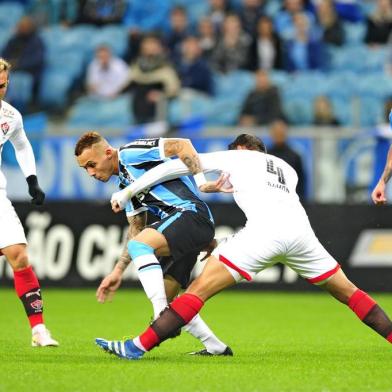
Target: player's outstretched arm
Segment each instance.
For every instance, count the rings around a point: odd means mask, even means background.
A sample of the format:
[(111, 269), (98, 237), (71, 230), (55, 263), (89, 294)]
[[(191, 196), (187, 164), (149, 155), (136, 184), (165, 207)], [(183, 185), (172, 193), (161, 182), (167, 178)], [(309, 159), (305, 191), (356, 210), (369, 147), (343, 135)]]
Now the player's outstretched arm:
[(198, 153), (189, 139), (179, 139), (175, 138), (171, 139), (164, 139), (164, 152), (166, 157), (177, 156), (186, 166), (194, 177), (197, 186), (199, 187), (207, 182), (207, 181), (204, 175), (200, 159)]
[(128, 251), (127, 245), (129, 241), (144, 229), (147, 221), (147, 216), (146, 211), (142, 213), (134, 216), (128, 217), (128, 221), (129, 225), (125, 245), (122, 253), (112, 272), (102, 280), (102, 281), (96, 292), (96, 297), (99, 303), (103, 303), (107, 301), (111, 301), (116, 291), (121, 285), (123, 273), (130, 263), (131, 261)]
[(386, 184), (387, 184), (392, 175), (392, 146), (391, 146), (388, 153), (385, 167), (383, 172), (379, 180), (379, 181), (373, 191), (371, 196), (373, 201), (376, 205), (380, 205), (385, 204), (387, 200), (385, 192), (386, 188)]

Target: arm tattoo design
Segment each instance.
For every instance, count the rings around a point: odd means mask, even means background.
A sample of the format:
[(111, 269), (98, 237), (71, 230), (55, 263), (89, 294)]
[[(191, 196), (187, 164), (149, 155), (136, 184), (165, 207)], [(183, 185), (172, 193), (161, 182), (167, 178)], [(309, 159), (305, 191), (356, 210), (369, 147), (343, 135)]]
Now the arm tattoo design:
[(185, 155), (181, 158), (185, 165), (188, 167), (192, 174), (194, 174), (198, 173), (202, 171), (200, 163), (200, 161), (197, 155)]
[(142, 213), (128, 218), (129, 225), (127, 234), (126, 238), (126, 242), (122, 253), (117, 263), (117, 267), (119, 267), (123, 272), (127, 268), (131, 261), (128, 251), (128, 241), (134, 237), (144, 229), (147, 220), (147, 216), (146, 211)]

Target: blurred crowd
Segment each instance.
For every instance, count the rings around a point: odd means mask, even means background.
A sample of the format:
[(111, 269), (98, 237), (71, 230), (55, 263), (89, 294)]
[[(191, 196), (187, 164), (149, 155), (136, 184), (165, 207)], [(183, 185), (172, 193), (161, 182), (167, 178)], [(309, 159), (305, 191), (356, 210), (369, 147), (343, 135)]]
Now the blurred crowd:
[[(123, 94), (130, 94), (132, 98), (129, 103), (134, 123), (146, 123), (167, 117), (169, 103), (177, 97), (214, 97), (217, 93), (216, 79), (240, 70), (251, 74), (253, 83), (239, 104), (238, 113), (232, 122), (246, 126), (267, 125), (279, 120), (292, 122), (282, 98), (282, 88), (273, 76), (312, 72), (329, 72), (333, 66), (332, 54), (334, 49), (349, 47), (351, 38), (346, 34), (358, 31), (363, 32), (356, 44), (366, 45), (368, 49), (385, 48), (388, 54), (382, 72), (389, 76), (392, 53), (389, 43), (392, 37), (392, 2), (388, 0), (363, 1), (315, 0), (172, 0), (168, 1), (156, 0), (27, 0), (19, 2), (24, 11), (2, 46), (1, 55), (13, 64), (13, 70), (31, 78), (31, 96), (23, 97), (11, 92), (10, 100), (23, 111), (54, 109), (64, 113), (78, 96), (87, 96), (110, 101)], [(116, 37), (98, 42), (90, 53), (82, 62), (80, 69), (64, 89), (64, 99), (52, 107), (51, 90), (59, 88), (54, 82), (44, 81), (54, 61), (60, 61), (61, 54), (50, 60), (57, 42), (48, 47), (56, 29), (63, 33), (90, 25), (100, 29), (119, 25), (126, 33), (124, 47), (119, 51)], [(334, 112), (334, 106), (327, 94), (312, 96), (311, 122), (318, 125), (339, 126), (341, 122)], [(60, 66), (67, 68), (78, 60), (68, 56)], [(80, 40), (93, 40), (95, 30), (91, 30), (91, 35), (80, 36)], [(236, 95), (235, 85), (231, 94)], [(384, 94), (384, 102), (390, 102)]]

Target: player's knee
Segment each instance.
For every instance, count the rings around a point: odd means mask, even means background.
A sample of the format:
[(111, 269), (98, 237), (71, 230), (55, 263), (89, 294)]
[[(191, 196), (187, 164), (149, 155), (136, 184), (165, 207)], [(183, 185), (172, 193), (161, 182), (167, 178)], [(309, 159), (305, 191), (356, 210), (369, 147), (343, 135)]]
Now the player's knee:
[(14, 253), (12, 258), (9, 258), (9, 261), (13, 270), (18, 271), (27, 268), (29, 266), (27, 253), (24, 249), (18, 251)]
[(132, 240), (131, 239), (128, 243), (127, 248), (128, 246), (128, 252), (132, 260), (140, 256), (154, 254), (154, 249), (150, 246), (144, 243), (138, 241)]

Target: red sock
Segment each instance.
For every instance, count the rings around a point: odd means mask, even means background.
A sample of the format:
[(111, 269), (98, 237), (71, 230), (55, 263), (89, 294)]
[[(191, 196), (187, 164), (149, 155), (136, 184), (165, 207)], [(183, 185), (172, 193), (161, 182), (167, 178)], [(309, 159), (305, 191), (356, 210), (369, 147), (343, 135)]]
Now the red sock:
[[(181, 327), (185, 325), (192, 320), (195, 315), (199, 312), (204, 303), (199, 297), (191, 294), (183, 294), (182, 296), (178, 297), (171, 303), (169, 308), (165, 309), (157, 320), (155, 320), (152, 326), (139, 336), (140, 342), (147, 352), (149, 351), (161, 342), (165, 340)], [(159, 328), (160, 336), (156, 332)], [(175, 318), (169, 316), (175, 314)], [(167, 323), (166, 319), (170, 319)]]
[(200, 310), (204, 304), (204, 303), (200, 298), (195, 295), (186, 293), (181, 296), (176, 298), (170, 305), (173, 310), (185, 321), (185, 324), (189, 323), (196, 315)]
[(15, 289), (24, 306), (26, 313), (28, 317), (31, 328), (33, 328), (35, 325), (43, 323), (43, 304), (40, 289), (40, 285), (38, 280), (31, 266), (30, 266), (22, 270), (14, 271), (14, 281)]
[(376, 302), (366, 293), (361, 290), (358, 289), (349, 299), (348, 306), (355, 312), (358, 317), (362, 320), (367, 316), (370, 311), (376, 304)]

